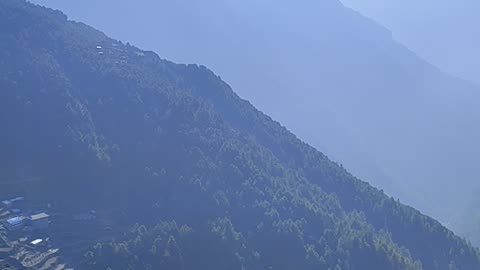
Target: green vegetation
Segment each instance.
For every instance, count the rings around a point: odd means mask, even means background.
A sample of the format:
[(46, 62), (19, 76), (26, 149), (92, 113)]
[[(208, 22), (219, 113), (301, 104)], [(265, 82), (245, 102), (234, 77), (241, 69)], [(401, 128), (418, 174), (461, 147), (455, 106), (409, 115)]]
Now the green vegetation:
[(297, 139), (293, 134), (240, 98), (221, 79), (203, 66), (179, 65), (160, 59), (157, 55), (114, 40), (85, 25), (68, 21), (60, 12), (38, 7), (19, 0), (5, 0), (0, 3), (0, 24), (2, 28), (0, 39), (0, 122), (4, 128), (2, 136), (1, 170), (5, 176), (14, 176), (23, 169), (48, 180), (37, 185), (35, 194), (67, 208), (87, 205), (120, 211), (115, 217), (120, 225), (133, 225), (131, 231), (111, 241), (101, 241), (85, 254), (85, 269), (328, 269), (343, 270), (386, 269), (419, 270), (480, 269), (479, 252), (434, 220), (388, 197), (380, 191), (357, 179), (318, 151)]

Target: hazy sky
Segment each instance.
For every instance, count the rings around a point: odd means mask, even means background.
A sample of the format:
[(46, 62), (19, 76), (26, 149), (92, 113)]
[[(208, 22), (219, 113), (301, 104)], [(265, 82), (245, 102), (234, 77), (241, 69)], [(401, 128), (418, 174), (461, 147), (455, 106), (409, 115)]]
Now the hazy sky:
[(441, 69), (455, 75), (480, 83), (480, 0), (474, 0), (346, 0), (341, 0), (347, 5), (376, 20), (391, 30), (395, 38)]

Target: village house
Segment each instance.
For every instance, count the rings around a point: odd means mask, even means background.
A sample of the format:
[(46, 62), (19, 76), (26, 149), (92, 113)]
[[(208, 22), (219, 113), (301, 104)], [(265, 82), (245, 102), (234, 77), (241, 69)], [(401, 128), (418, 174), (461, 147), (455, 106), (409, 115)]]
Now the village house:
[(14, 231), (19, 230), (24, 227), (24, 217), (16, 216), (18, 217), (13, 217), (9, 219), (7, 219), (4, 223), (5, 228), (10, 231)]
[(44, 229), (48, 228), (49, 224), (49, 215), (45, 213), (41, 213), (39, 214), (38, 214), (30, 216), (30, 220), (31, 226), (35, 229)]

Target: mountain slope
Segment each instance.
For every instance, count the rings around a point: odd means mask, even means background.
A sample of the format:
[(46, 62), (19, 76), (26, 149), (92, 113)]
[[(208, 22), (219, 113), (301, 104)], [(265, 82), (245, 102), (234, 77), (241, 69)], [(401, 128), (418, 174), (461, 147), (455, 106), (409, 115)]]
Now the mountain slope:
[[(385, 190), (389, 194), (441, 220), (446, 224), (454, 222), (459, 210), (465, 208), (472, 190), (478, 189), (477, 172), (480, 131), (477, 124), (480, 120), (480, 89), (444, 74), (395, 41), (388, 30), (345, 7), (337, 0), (314, 1), (304, 0), (297, 2), (264, 0), (260, 1), (215, 0), (182, 2), (160, 1), (143, 1), (141, 5), (127, 0), (121, 3), (105, 1), (99, 4), (94, 0), (77, 2), (38, 0), (64, 9), (73, 16), (84, 19), (114, 35), (153, 48), (167, 58), (186, 63), (204, 63), (220, 74), (244, 97), (282, 123), (300, 137), (343, 164), (354, 174)], [(142, 14), (141, 18), (127, 21), (133, 10)], [(112, 14), (107, 22), (102, 15), (108, 12)], [(92, 6), (97, 8), (90, 12)]]
[[(0, 3), (0, 23), (3, 34), (0, 38), (0, 110), (2, 150), (0, 154), (2, 180), (28, 175), (44, 179), (27, 185), (2, 182), (1, 194), (21, 192), (38, 201), (47, 201), (67, 212), (73, 209), (99, 209), (111, 213), (113, 227), (133, 226), (132, 231), (109, 243), (102, 241), (86, 254), (86, 269), (124, 268), (143, 269), (164, 267), (168, 269), (269, 269), (440, 269), (478, 269), (480, 265), (478, 252), (436, 221), (388, 197), (382, 192), (359, 180), (239, 97), (219, 77), (204, 67), (193, 65), (179, 65), (160, 59), (156, 54), (113, 40), (84, 24), (71, 22), (61, 13), (29, 4), (20, 0), (5, 0)], [(147, 226), (134, 226), (138, 222)]]

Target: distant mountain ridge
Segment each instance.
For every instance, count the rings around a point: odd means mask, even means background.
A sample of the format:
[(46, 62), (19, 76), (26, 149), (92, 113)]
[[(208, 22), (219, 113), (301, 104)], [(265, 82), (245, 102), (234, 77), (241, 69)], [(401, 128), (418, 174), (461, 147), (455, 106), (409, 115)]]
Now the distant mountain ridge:
[(403, 1), (359, 1), (341, 0), (346, 5), (361, 12), (365, 15), (373, 18), (393, 31), (396, 39), (405, 44), (420, 55), (446, 72), (479, 84), (480, 57), (477, 52), (480, 45), (480, 30), (476, 26), (478, 22), (478, 12), (480, 12), (480, 2), (473, 0), (464, 0), (453, 3), (447, 0), (429, 0), (420, 2), (411, 0)]
[(10, 185), (0, 193), (27, 192), (30, 199), (50, 202), (65, 210), (94, 207), (107, 211), (119, 210), (122, 214), (114, 214), (109, 218), (131, 225), (133, 229), (110, 242), (97, 243), (86, 255), (85, 269), (123, 268), (126, 264), (131, 269), (237, 269), (429, 269), (479, 269), (480, 261), (479, 252), (436, 221), (398, 202), (354, 176), (245, 101), (239, 98), (226, 83), (206, 67), (194, 65), (178, 65), (161, 59), (155, 54), (114, 40), (86, 25), (69, 21), (62, 13), (30, 4), (21, 0), (5, 0), (0, 3), (0, 24), (4, 34), (0, 36), (0, 122), (4, 128), (0, 141), (3, 150), (0, 155), (3, 179), (10, 179), (20, 174), (31, 174), (42, 178), (45, 182), (22, 185)]

